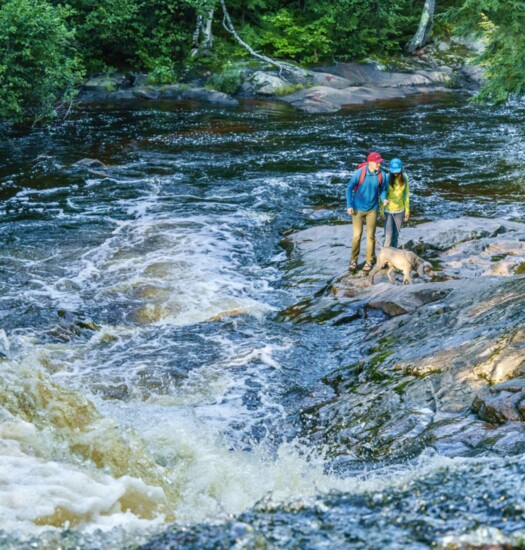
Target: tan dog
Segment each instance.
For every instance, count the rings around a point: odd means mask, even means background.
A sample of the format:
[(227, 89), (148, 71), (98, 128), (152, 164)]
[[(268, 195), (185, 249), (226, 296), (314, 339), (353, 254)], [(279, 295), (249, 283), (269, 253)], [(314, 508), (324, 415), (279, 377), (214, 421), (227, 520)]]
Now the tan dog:
[(391, 274), (395, 270), (402, 271), (404, 275), (403, 284), (409, 283), (414, 284), (410, 273), (413, 270), (417, 271), (418, 275), (423, 278), (426, 276), (431, 277), (435, 275), (432, 269), (431, 264), (410, 251), (389, 247), (384, 247), (378, 244), (379, 250), (376, 264), (371, 272), (371, 282), (374, 283), (374, 276), (383, 268), (388, 267), (387, 275), (391, 283), (396, 284)]

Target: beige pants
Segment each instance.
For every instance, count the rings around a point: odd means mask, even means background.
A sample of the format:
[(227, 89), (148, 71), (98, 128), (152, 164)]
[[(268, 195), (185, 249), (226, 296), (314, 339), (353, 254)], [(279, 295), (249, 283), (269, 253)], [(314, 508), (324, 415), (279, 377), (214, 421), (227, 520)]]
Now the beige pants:
[(357, 261), (359, 257), (361, 240), (364, 222), (366, 221), (367, 230), (366, 231), (366, 240), (367, 244), (366, 249), (366, 260), (369, 264), (373, 263), (375, 255), (375, 242), (376, 244), (375, 234), (377, 218), (377, 210), (370, 210), (365, 212), (361, 211), (353, 211), (356, 212), (352, 216), (353, 231), (352, 248), (352, 261)]

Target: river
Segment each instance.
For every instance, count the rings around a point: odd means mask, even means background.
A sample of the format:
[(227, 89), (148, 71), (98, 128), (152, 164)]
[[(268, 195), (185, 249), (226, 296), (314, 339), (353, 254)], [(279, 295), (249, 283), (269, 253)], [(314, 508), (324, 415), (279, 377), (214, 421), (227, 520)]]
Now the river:
[[(273, 534), (268, 547), (312, 548), (362, 546), (427, 548), (444, 537), (448, 527), (426, 522), (424, 535), (402, 526), (424, 521), (404, 483), (414, 479), (419, 490), (434, 494), (449, 483), (448, 502), (465, 497), (461, 482), (466, 468), (482, 494), (524, 478), (519, 457), (504, 457), (486, 464), (442, 457), (398, 463), (359, 463), (352, 472), (338, 472), (321, 439), (314, 446), (303, 438), (300, 412), (332, 396), (323, 378), (339, 367), (359, 358), (359, 344), (384, 317), (378, 312), (342, 325), (326, 324), (321, 317), (295, 324), (279, 313), (320, 290), (320, 282), (302, 269), (301, 260), (285, 245), (288, 233), (318, 224), (348, 224), (343, 195), (353, 169), (371, 148), (405, 161), (411, 183), (413, 223), (465, 215), (525, 220), (525, 105), (496, 108), (472, 106), (462, 96), (447, 95), (375, 104), (325, 116), (301, 115), (283, 104), (246, 102), (236, 109), (209, 108), (189, 103), (151, 103), (86, 106), (50, 129), (6, 129), (0, 144), (0, 543), (7, 548), (102, 548), (162, 547), (162, 532), (174, 521), (178, 547), (255, 547), (258, 541), (248, 527)], [(454, 534), (478, 526), (490, 528), (491, 511), (486, 507), (451, 525)], [(84, 158), (98, 159), (107, 166), (87, 169), (74, 164)], [(436, 517), (448, 513), (436, 503)], [(453, 471), (442, 479), (444, 464)]]

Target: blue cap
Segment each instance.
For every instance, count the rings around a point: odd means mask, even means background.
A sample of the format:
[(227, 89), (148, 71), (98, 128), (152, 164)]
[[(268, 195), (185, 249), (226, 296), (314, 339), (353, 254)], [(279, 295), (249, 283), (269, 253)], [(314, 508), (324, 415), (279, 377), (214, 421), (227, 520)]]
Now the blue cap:
[(389, 167), (389, 171), (392, 173), (400, 173), (402, 170), (403, 166), (402, 162), (399, 158), (395, 158), (390, 161)]

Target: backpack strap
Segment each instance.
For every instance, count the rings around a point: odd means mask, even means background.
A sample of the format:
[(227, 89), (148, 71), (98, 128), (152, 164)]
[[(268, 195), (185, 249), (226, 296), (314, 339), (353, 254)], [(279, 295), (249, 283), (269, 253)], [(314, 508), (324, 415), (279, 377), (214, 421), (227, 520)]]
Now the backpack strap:
[(360, 176), (358, 181), (354, 186), (354, 193), (356, 192), (363, 182), (366, 176), (366, 169), (364, 166), (361, 170)]
[(363, 163), (358, 166), (358, 167), (361, 171), (358, 182), (354, 185), (353, 192), (355, 193), (361, 185), (363, 182), (366, 176), (366, 169), (367, 163)]
[[(358, 169), (361, 169), (361, 173), (358, 182), (354, 185), (353, 192), (355, 193), (359, 188), (363, 182), (366, 176), (367, 168), (367, 163), (364, 163), (360, 165), (359, 164)], [(378, 181), (380, 186), (382, 186), (383, 182), (383, 175), (381, 169), (379, 169), (378, 174)]]

